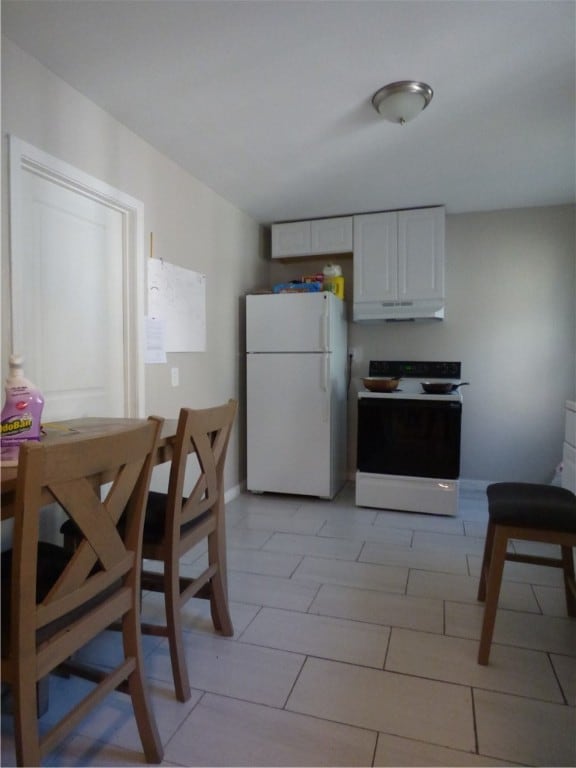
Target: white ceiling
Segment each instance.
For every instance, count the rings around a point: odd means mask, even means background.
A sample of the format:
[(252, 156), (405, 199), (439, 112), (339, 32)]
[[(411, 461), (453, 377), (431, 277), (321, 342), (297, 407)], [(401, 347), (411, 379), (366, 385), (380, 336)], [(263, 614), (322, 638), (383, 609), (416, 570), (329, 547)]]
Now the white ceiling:
[[(7, 37), (221, 195), (262, 222), (441, 204), (451, 213), (574, 202), (576, 196), (575, 3), (570, 0), (423, 0), (201, 0), (2, 0), (2, 29)], [(404, 127), (384, 121), (369, 103), (374, 92), (386, 83), (405, 79), (423, 80), (432, 86), (435, 96), (426, 111)]]

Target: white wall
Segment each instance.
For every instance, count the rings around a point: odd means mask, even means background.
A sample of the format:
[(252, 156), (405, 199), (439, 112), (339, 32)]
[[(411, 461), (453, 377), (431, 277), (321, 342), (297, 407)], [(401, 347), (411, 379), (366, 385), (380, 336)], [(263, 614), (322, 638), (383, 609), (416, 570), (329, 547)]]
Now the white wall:
[[(349, 467), (355, 467), (356, 394), (361, 376), (367, 375), (369, 359), (462, 360), (463, 379), (472, 383), (461, 391), (464, 398), (461, 474), (465, 479), (549, 482), (562, 455), (564, 402), (576, 395), (576, 222), (574, 205), (464, 214), (447, 216), (446, 239), (446, 319), (442, 322), (399, 324), (350, 325), (350, 345), (355, 351), (349, 413)], [(271, 264), (271, 283), (318, 271), (327, 260), (298, 261)], [(352, 258), (333, 259), (344, 267), (346, 298), (352, 303)]]
[[(7, 39), (2, 37), (2, 162), (3, 166), (2, 307), (2, 377), (5, 377), (10, 345), (9, 235), (7, 173), (7, 135), (12, 134), (143, 201), (145, 206), (145, 233), (154, 232), (155, 255), (171, 262), (207, 274), (207, 349), (206, 353), (168, 354), (168, 365), (146, 366), (146, 412), (169, 417), (176, 416), (181, 405), (204, 407), (234, 397), (240, 398), (241, 408), (231, 442), (225, 482), (227, 490), (236, 486), (245, 478), (245, 432), (243, 346), (243, 295), (261, 283), (268, 270), (262, 229), (256, 222), (195, 179), (46, 69)], [(174, 389), (170, 383), (170, 369), (173, 365), (180, 369), (180, 386)]]

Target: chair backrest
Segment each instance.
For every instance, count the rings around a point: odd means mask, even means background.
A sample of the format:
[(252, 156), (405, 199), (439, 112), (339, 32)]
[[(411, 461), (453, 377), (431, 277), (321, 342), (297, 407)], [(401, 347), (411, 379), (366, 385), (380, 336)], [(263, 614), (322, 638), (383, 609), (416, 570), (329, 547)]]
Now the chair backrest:
[[(84, 627), (85, 641), (124, 613), (139, 585), (140, 568), (133, 565), (140, 560), (145, 505), (156, 446), (163, 420), (152, 418), (146, 422), (115, 434), (73, 437), (53, 444), (27, 443), (20, 450), (15, 506), (11, 608), (11, 648), (18, 648), (19, 656), (38, 656), (39, 672), (47, 672), (76, 649), (70, 632), (57, 634), (54, 639), (55, 645), (43, 657), (36, 646), (38, 637), (53, 633), (52, 629), (72, 617), (88, 602), (102, 604), (98, 612), (90, 617), (91, 625)], [(47, 593), (41, 587), (37, 596), (37, 561), (40, 509), (52, 501), (56, 501), (83, 534), (79, 545)], [(126, 509), (126, 524), (119, 529), (117, 524)], [(110, 483), (103, 500), (101, 489), (102, 482)], [(108, 611), (104, 598), (112, 597)]]
[[(197, 410), (184, 408), (180, 411), (173, 459), (170, 473), (167, 506), (168, 517), (167, 524), (170, 527), (172, 515), (176, 520), (175, 530), (185, 525), (223, 501), (221, 497), (224, 467), (231, 432), (237, 408), (237, 400), (230, 399), (226, 404), (210, 408)], [(183, 491), (186, 472), (187, 458), (191, 453), (195, 453), (199, 468), (199, 474), (190, 494), (183, 498)]]

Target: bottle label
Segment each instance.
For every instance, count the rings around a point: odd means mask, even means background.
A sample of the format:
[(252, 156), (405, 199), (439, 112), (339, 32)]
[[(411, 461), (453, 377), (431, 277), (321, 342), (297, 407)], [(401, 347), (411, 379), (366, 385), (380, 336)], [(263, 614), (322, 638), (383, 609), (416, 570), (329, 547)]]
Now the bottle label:
[(27, 437), (32, 430), (33, 422), (32, 414), (29, 412), (28, 412), (12, 416), (2, 421), (1, 426), (1, 437), (3, 440), (8, 437)]
[(29, 440), (39, 440), (41, 431), (41, 417), (44, 401), (40, 392), (31, 386), (8, 386), (6, 390), (6, 400), (1, 415), (1, 441), (4, 446), (17, 444)]

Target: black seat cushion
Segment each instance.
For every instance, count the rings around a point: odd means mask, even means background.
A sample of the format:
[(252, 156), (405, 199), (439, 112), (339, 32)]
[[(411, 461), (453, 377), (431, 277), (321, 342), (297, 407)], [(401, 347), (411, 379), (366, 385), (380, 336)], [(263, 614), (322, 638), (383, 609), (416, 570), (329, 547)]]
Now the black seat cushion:
[(154, 543), (159, 543), (164, 539), (167, 495), (159, 492), (150, 491), (148, 495), (145, 517), (144, 530), (143, 538), (145, 542)]
[(576, 497), (571, 491), (556, 486), (540, 484), (508, 482), (489, 484), (487, 491), (490, 518), (492, 522), (499, 524), (576, 533)]
[[(42, 601), (63, 572), (72, 555), (63, 548), (48, 542), (39, 542), (38, 549), (36, 595), (37, 604)], [(10, 651), (11, 595), (11, 577), (13, 554), (12, 550), (7, 550), (1, 554), (1, 596), (2, 600), (1, 611), (1, 652), (3, 657), (7, 658)], [(120, 579), (82, 605), (38, 630), (37, 639), (39, 643), (48, 639), (61, 629), (67, 626), (103, 602), (122, 586), (122, 580)], [(93, 570), (98, 571), (101, 567), (97, 564)]]
[[(38, 557), (36, 591), (36, 602), (41, 602), (58, 579), (64, 570), (70, 558), (61, 547), (47, 542), (40, 542), (38, 546)], [(10, 609), (11, 603), (11, 576), (13, 556), (13, 552), (11, 549), (1, 553), (1, 595), (2, 601), (1, 612), (2, 630), (1, 634), (2, 646), (2, 655), (6, 656), (9, 650)]]
[[(145, 543), (158, 543), (162, 541), (165, 531), (165, 527), (167, 494), (159, 492), (150, 491), (148, 495), (147, 505), (145, 519), (143, 539)], [(181, 534), (184, 534), (196, 526), (211, 514), (211, 510), (208, 510), (196, 518), (181, 527)], [(187, 499), (183, 499), (184, 504)]]
[[(162, 542), (165, 532), (166, 512), (167, 494), (159, 492), (150, 491), (148, 495), (145, 517), (143, 540), (145, 543), (158, 544)], [(81, 536), (76, 524), (73, 520), (69, 519), (61, 525), (60, 531), (63, 535), (77, 539)], [(181, 527), (181, 533), (185, 533), (210, 515), (210, 509), (197, 518)], [(118, 528), (122, 534), (123, 531), (123, 522), (121, 519)], [(186, 500), (187, 499), (183, 499), (183, 504)]]

